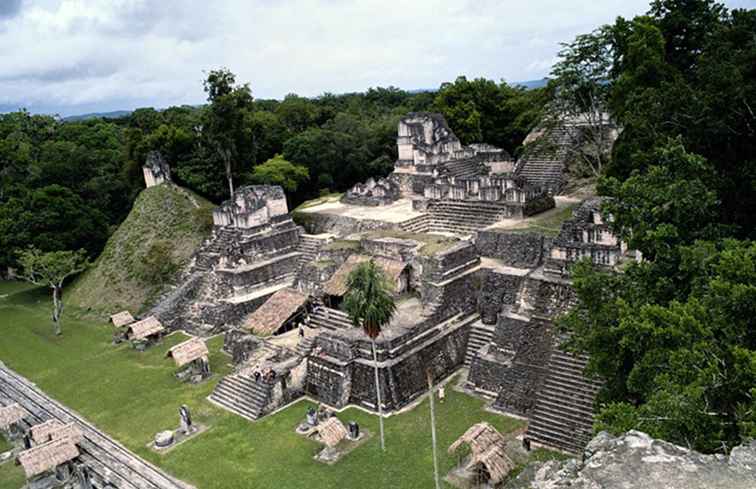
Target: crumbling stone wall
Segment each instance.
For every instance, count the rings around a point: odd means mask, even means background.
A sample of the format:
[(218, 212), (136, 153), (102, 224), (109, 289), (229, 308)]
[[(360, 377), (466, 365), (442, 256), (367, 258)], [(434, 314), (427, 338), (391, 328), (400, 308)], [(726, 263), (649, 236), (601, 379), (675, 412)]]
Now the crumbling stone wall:
[(341, 216), (333, 214), (302, 212), (294, 212), (292, 215), (296, 223), (300, 225), (310, 234), (316, 234), (329, 233), (339, 236), (345, 236), (355, 233), (380, 229), (398, 229), (396, 224), (381, 221), (365, 219), (357, 219), (345, 216)]
[(480, 293), (478, 297), (478, 309), (484, 324), (496, 324), (500, 312), (509, 308), (515, 304), (517, 293), (523, 281), (523, 277), (519, 276), (502, 274), (492, 270), (481, 270), (481, 284)]
[[(465, 356), (470, 325), (467, 323), (442, 336), (427, 346), (416, 352), (407, 352), (390, 366), (380, 371), (383, 400), (387, 410), (401, 409), (427, 390), (426, 372), (429, 368), (435, 382), (448, 376), (463, 364)], [(353, 367), (350, 402), (371, 408), (375, 401), (375, 384), (373, 368), (371, 362), (354, 362)]]
[(305, 382), (305, 389), (306, 393), (330, 406), (338, 408), (344, 407), (348, 403), (351, 390), (351, 369), (347, 369), (337, 364), (329, 362), (328, 360), (316, 356), (312, 356), (308, 359), (307, 372)]
[(478, 232), (475, 241), (476, 248), (481, 256), (495, 258), (503, 261), (506, 265), (521, 268), (533, 268), (539, 266), (543, 260), (544, 237), (536, 232), (519, 233), (503, 230), (483, 230)]

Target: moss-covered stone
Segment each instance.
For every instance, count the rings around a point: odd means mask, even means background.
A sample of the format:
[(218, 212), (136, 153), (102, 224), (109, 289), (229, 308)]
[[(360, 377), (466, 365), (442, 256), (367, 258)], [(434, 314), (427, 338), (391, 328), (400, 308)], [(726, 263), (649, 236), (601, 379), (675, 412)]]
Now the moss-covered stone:
[(159, 185), (145, 190), (139, 195), (129, 215), (110, 238), (104, 250), (91, 269), (79, 278), (69, 293), (72, 304), (103, 315), (125, 308), (134, 313), (144, 310), (168, 287), (180, 269), (186, 265), (193, 254), (210, 232), (210, 228), (207, 224), (211, 218), (212, 204), (186, 190), (174, 185)]

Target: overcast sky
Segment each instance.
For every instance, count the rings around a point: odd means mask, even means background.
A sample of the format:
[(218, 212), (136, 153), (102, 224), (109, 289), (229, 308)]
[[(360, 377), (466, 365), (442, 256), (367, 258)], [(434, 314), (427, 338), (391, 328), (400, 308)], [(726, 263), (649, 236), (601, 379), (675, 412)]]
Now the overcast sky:
[[(0, 112), (25, 107), (34, 112), (68, 114), (155, 106), (203, 103), (202, 72), (222, 66), (230, 68), (241, 82), (249, 82), (256, 98), (280, 98), (289, 92), (312, 97), (325, 92), (340, 93), (390, 85), (406, 89), (433, 88), (460, 75), (517, 81), (538, 79), (548, 75), (560, 43), (621, 15), (628, 17), (647, 11), (648, 0), (465, 0), (443, 1), (417, 0), (55, 0), (0, 0)], [(730, 0), (729, 7), (753, 5), (754, 0)]]

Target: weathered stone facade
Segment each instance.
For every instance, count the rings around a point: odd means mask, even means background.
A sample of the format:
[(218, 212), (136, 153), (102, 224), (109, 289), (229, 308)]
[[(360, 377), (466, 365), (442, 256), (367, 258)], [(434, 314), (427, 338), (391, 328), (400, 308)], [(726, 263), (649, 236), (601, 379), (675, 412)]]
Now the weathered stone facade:
[(146, 187), (149, 188), (163, 183), (172, 181), (170, 167), (160, 152), (156, 151), (152, 151), (148, 153), (145, 164), (142, 169)]
[(489, 230), (479, 231), (475, 239), (475, 245), (481, 256), (489, 257), (498, 259), (507, 265), (520, 268), (532, 268), (537, 267), (542, 263), (544, 251), (545, 239), (543, 235), (531, 232), (517, 232), (493, 229)]
[(371, 178), (367, 180), (364, 184), (357, 184), (345, 193), (341, 200), (344, 203), (356, 205), (374, 206), (387, 205), (398, 200), (401, 196), (401, 189), (399, 184), (392, 177), (379, 179), (378, 181)]
[(569, 273), (568, 266), (582, 258), (589, 258), (594, 265), (609, 268), (618, 265), (627, 247), (614, 235), (609, 226), (611, 217), (603, 215), (601, 207), (602, 203), (602, 198), (593, 198), (585, 201), (574, 211), (572, 218), (564, 223), (559, 235), (554, 241), (553, 246), (550, 251), (546, 265), (546, 272), (559, 276), (565, 276)]

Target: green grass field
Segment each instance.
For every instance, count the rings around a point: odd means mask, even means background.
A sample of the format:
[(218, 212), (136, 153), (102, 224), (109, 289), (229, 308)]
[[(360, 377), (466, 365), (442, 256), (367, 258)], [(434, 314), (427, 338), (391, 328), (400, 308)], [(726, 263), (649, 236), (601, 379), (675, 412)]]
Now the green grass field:
[[(174, 377), (174, 364), (163, 356), (168, 347), (180, 341), (183, 336), (176, 333), (143, 354), (126, 347), (110, 344), (111, 330), (108, 326), (77, 318), (77, 311), (70, 307), (63, 315), (63, 337), (53, 337), (50, 321), (47, 291), (18, 284), (0, 283), (0, 360), (35, 382), (50, 395), (79, 412), (135, 452), (162, 467), (170, 473), (202, 489), (221, 488), (347, 489), (396, 488), (428, 488), (433, 486), (429, 418), (427, 400), (411, 411), (386, 419), (386, 452), (382, 454), (376, 435), (333, 466), (328, 466), (312, 460), (320, 446), (295, 434), (294, 429), (303, 418), (309, 402), (302, 401), (255, 424), (217, 408), (205, 400), (222, 374), (229, 371), (229, 358), (220, 352), (222, 337), (211, 339), (211, 368), (216, 374), (210, 382), (197, 386), (181, 384)], [(457, 461), (446, 454), (446, 448), (472, 424), (486, 419), (505, 433), (522, 426), (523, 422), (485, 412), (481, 400), (447, 389), (447, 402), (437, 405), (437, 419), (442, 475)], [(178, 406), (183, 403), (190, 405), (196, 422), (208, 425), (210, 429), (161, 456), (146, 447), (156, 432), (178, 426)], [(13, 462), (0, 465), (0, 489), (18, 489), (23, 477)], [(351, 407), (338, 416), (344, 421), (355, 420), (372, 433), (377, 433), (377, 417)]]

